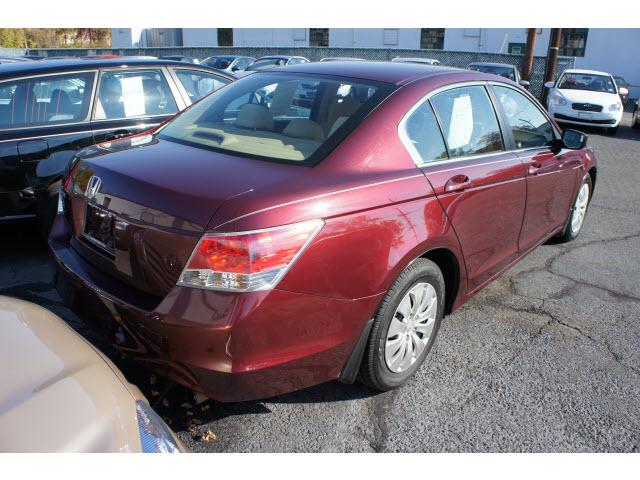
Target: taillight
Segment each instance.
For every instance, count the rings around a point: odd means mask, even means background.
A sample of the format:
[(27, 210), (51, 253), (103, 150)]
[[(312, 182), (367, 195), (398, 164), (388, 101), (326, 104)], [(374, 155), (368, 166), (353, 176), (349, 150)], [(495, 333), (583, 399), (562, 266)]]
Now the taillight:
[(206, 234), (198, 243), (179, 279), (178, 285), (190, 287), (229, 291), (253, 291), (270, 289), (274, 287), (321, 229), (323, 221), (316, 220), (257, 231), (225, 234)]

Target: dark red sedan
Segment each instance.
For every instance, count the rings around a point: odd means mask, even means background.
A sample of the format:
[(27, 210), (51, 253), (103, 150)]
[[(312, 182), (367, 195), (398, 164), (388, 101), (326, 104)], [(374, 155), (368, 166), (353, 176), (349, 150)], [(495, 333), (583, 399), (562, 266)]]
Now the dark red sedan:
[(493, 279), (551, 236), (568, 242), (579, 234), (596, 180), (596, 162), (583, 134), (572, 130), (561, 131), (532, 96), (507, 79), (472, 71), (386, 62), (325, 62), (292, 66), (256, 74), (222, 88), (151, 133), (84, 149), (75, 163), (61, 193), (60, 210), (49, 241), (58, 263), (57, 286), (62, 296), (82, 318), (106, 331), (118, 348), (178, 382), (218, 400), (235, 401), (267, 397), (335, 379), (351, 383), (357, 378), (380, 390), (402, 385), (420, 366), (432, 347), (443, 315), (454, 311)]

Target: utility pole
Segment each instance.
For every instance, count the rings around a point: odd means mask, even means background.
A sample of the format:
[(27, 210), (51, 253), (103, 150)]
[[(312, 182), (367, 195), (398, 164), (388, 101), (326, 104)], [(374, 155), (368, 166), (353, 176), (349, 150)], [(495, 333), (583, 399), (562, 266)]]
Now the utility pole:
[[(544, 83), (556, 80), (557, 62), (562, 34), (562, 28), (551, 29), (548, 51), (545, 69)], [(543, 103), (546, 101), (548, 90), (549, 89), (543, 88)]]
[(532, 73), (533, 61), (536, 41), (537, 37), (536, 34), (537, 28), (528, 28), (527, 37), (524, 56), (522, 61), (521, 70), (521, 76), (523, 80), (530, 81), (531, 71)]

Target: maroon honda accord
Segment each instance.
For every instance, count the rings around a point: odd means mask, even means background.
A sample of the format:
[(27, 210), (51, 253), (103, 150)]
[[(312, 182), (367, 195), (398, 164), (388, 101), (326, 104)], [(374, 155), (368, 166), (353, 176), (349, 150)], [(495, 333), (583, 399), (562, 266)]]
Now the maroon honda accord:
[(99, 145), (80, 152), (66, 180), (50, 244), (59, 266), (56, 282), (60, 294), (79, 316), (105, 333), (120, 350), (178, 382), (219, 401), (236, 401), (269, 397), (335, 379), (349, 383), (358, 379), (382, 391), (397, 387), (414, 374), (430, 352), (443, 316), (455, 310), (491, 281), (548, 238), (570, 241), (580, 233), (596, 180), (596, 161), (582, 133), (570, 129), (562, 132), (533, 97), (510, 80), (473, 71), (388, 62), (325, 62), (292, 66), (252, 75), (222, 88), (151, 133)]

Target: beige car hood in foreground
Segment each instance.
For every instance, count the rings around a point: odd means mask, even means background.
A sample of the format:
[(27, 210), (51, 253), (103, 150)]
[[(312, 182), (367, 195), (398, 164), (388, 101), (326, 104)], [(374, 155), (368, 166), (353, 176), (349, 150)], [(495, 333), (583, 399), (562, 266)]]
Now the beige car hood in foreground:
[(137, 422), (135, 400), (144, 398), (137, 389), (129, 385), (116, 367), (62, 321), (47, 310), (31, 303), (0, 296), (0, 452), (139, 452), (141, 448)]

